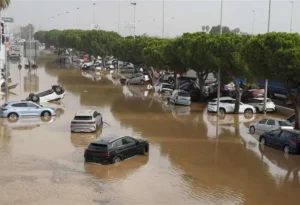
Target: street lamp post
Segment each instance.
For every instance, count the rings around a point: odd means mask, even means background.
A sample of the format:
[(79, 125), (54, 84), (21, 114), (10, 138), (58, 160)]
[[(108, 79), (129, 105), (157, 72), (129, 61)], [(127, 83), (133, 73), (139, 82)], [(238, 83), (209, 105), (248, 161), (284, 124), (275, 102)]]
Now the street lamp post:
[(120, 36), (120, 0), (118, 2), (118, 33)]
[[(266, 114), (266, 108), (267, 100), (268, 84), (268, 79), (265, 79), (264, 95), (264, 114)], [(271, 0), (269, 0), (269, 4), (268, 19), (268, 24), (267, 33), (269, 33), (270, 29), (270, 25), (271, 9)]]
[(134, 9), (134, 27), (133, 25), (134, 33), (134, 37), (135, 39), (136, 25), (136, 7), (137, 3), (136, 2), (132, 2), (131, 5), (133, 5)]
[[(221, 65), (219, 65), (218, 68), (218, 83), (217, 96), (218, 100), (217, 98), (217, 115), (219, 115), (219, 108), (220, 94), (221, 78), (220, 69)], [(222, 24), (223, 8), (223, 0), (221, 0), (221, 4), (220, 19), (220, 35), (222, 35)]]
[(290, 1), (291, 5), (292, 3), (291, 14), (290, 27), (290, 34), (292, 32), (292, 28), (293, 18), (293, 9), (294, 1)]
[(94, 12), (94, 8), (96, 4), (97, 3), (93, 3), (93, 24), (95, 24), (95, 19)]
[(165, 13), (164, 15), (165, 11), (165, 1), (163, 0), (163, 8), (162, 21), (162, 39), (164, 37), (164, 33), (165, 19)]
[(77, 6), (77, 30), (79, 27), (79, 8)]
[(252, 10), (253, 14), (253, 18), (252, 29), (252, 35), (254, 35), (254, 31), (255, 19), (255, 10)]

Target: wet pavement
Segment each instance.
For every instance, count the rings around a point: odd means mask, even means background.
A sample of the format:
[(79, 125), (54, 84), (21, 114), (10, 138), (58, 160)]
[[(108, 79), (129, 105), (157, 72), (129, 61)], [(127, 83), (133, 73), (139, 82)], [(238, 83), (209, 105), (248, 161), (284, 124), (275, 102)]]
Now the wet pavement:
[[(300, 165), (300, 156), (294, 155), (285, 156), (282, 151), (267, 147), (261, 148), (256, 137), (248, 134), (248, 127), (251, 122), (264, 117), (263, 115), (226, 115), (218, 120), (214, 114), (207, 114), (203, 104), (193, 104), (190, 108), (169, 106), (161, 98), (139, 86), (134, 87), (121, 86), (111, 80), (111, 76), (92, 72), (81, 73), (77, 68), (60, 68), (45, 57), (38, 61), (39, 69), (30, 73), (25, 69), (18, 70), (17, 64), (11, 64), (12, 83), (19, 83), (19, 86), (10, 93), (9, 100), (25, 99), (30, 92), (39, 92), (48, 89), (55, 84), (59, 84), (65, 88), (67, 93), (61, 103), (51, 104), (59, 111), (59, 115), (46, 121), (36, 118), (25, 118), (13, 123), (1, 118), (0, 151), (0, 204), (105, 204), (298, 204), (300, 185), (299, 177)], [(147, 139), (150, 144), (150, 152), (148, 156), (138, 156), (114, 165), (101, 165), (90, 163), (84, 163), (83, 153), (86, 146), (93, 140), (109, 133), (132, 136)], [(101, 112), (106, 123), (102, 129), (95, 133), (87, 134), (70, 134), (70, 121), (78, 109), (93, 108)]]

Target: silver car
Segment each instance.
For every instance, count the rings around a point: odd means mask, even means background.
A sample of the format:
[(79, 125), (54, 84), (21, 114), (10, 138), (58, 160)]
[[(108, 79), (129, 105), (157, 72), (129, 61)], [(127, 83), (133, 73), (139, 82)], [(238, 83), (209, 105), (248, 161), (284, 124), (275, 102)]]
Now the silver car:
[(102, 115), (98, 112), (94, 110), (81, 110), (83, 111), (78, 111), (71, 122), (71, 132), (96, 132), (98, 128), (102, 126), (103, 121), (102, 120)]
[(149, 75), (146, 75), (142, 73), (135, 73), (137, 74), (133, 74), (128, 80), (127, 83), (128, 85), (135, 84), (143, 84), (148, 81), (150, 80), (148, 76)]
[(293, 126), (287, 121), (279, 119), (271, 118), (266, 118), (256, 122), (252, 123), (249, 128), (249, 130), (250, 134), (261, 133), (267, 132), (281, 128), (286, 129), (293, 129)]
[(44, 107), (41, 105), (39, 105), (30, 101), (11, 101), (13, 102), (8, 102), (1, 106), (0, 111), (0, 115), (1, 117), (10, 118), (11, 120), (16, 119), (21, 116), (40, 116), (47, 117), (56, 115), (55, 110), (54, 108), (48, 107)]

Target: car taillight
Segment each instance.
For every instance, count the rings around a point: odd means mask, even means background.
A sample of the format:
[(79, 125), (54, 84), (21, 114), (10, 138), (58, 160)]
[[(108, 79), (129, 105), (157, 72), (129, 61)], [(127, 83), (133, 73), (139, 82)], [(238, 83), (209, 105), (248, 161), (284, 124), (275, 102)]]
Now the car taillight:
[(76, 122), (71, 122), (71, 124), (76, 124)]
[(94, 122), (89, 122), (86, 124), (95, 124), (95, 120)]
[(290, 140), (290, 144), (296, 146), (296, 142), (295, 142), (292, 140)]
[(110, 156), (110, 153), (108, 152), (103, 152), (98, 154), (100, 155), (98, 156)]

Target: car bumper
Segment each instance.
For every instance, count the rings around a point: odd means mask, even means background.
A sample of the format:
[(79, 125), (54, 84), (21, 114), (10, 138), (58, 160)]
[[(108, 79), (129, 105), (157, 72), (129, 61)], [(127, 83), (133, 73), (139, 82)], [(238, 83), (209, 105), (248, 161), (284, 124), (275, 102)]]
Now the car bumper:
[(210, 112), (217, 112), (217, 107), (216, 106), (212, 106), (208, 105), (207, 107), (207, 111)]
[(98, 129), (95, 127), (83, 127), (71, 126), (71, 131), (74, 132), (80, 132), (87, 133), (94, 132)]
[(88, 162), (93, 162), (103, 164), (112, 164), (113, 162), (113, 157), (111, 156), (106, 157), (100, 156), (96, 155), (98, 154), (92, 154), (88, 153), (84, 155), (85, 161)]

